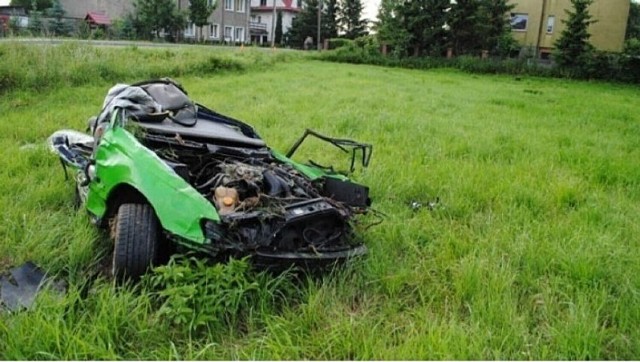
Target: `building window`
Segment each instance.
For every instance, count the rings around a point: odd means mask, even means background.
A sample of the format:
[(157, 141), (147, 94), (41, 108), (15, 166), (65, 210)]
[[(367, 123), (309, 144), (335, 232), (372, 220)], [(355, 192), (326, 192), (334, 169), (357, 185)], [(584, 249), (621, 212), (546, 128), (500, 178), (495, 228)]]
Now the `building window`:
[(302, 0), (297, 0), (297, 8), (301, 8), (302, 6)]
[(208, 5), (209, 7), (213, 7), (215, 5), (216, 1), (214, 0), (208, 0)]
[(225, 41), (228, 42), (232, 42), (233, 40), (233, 27), (229, 26), (225, 26), (224, 35)]
[(265, 7), (263, 6), (267, 6), (267, 1), (265, 0), (260, 0), (260, 6)]
[(233, 0), (225, 0), (225, 10), (228, 10), (233, 11)]
[(184, 36), (187, 37), (195, 37), (195, 24), (193, 23), (189, 23), (185, 29), (184, 32)]
[(528, 18), (528, 14), (522, 13), (512, 13), (511, 16), (511, 26), (512, 30), (519, 31), (526, 31), (527, 29)]
[(212, 38), (219, 38), (219, 25), (217, 24), (210, 24), (209, 29), (209, 36)]
[(245, 0), (235, 0), (235, 6), (236, 12), (245, 12)]
[(550, 15), (547, 20), (547, 33), (552, 34), (554, 30), (555, 20), (555, 16), (551, 15)]
[(245, 41), (244, 34), (244, 27), (236, 27), (235, 30), (235, 41), (238, 42), (243, 42)]

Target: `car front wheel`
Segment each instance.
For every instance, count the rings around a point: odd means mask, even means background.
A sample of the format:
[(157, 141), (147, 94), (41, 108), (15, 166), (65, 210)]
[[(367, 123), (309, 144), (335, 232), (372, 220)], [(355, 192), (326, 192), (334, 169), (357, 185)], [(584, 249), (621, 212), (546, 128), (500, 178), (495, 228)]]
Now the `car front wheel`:
[(131, 280), (136, 281), (148, 271), (150, 267), (159, 261), (161, 241), (161, 234), (158, 220), (151, 206), (147, 204), (122, 204), (119, 208), (116, 217), (115, 226), (114, 249), (112, 267), (113, 276), (119, 281)]

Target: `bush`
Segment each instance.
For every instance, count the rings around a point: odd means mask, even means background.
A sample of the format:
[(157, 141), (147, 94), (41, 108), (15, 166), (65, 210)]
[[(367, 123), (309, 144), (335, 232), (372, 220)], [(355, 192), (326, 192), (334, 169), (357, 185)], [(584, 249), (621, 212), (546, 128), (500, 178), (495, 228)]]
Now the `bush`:
[(638, 38), (633, 38), (629, 39), (625, 42), (624, 49), (623, 53), (628, 56), (631, 56), (640, 57), (640, 39)]
[(85, 21), (80, 21), (79, 23), (78, 21), (76, 32), (77, 36), (81, 39), (89, 39), (91, 36), (91, 30), (89, 24)]
[(276, 277), (261, 273), (252, 272), (247, 261), (232, 259), (226, 264), (219, 263), (211, 265), (202, 259), (179, 256), (172, 259), (169, 264), (155, 269), (153, 274), (145, 276), (145, 282), (149, 289), (155, 290), (155, 300), (161, 305), (157, 313), (169, 323), (177, 327), (185, 327), (191, 331), (203, 331), (206, 327), (210, 331), (216, 331), (226, 327), (232, 327), (249, 318), (249, 310), (256, 316), (265, 313), (273, 313), (276, 309), (289, 301), (295, 301), (297, 290), (286, 273)]
[(465, 56), (449, 59), (438, 57), (406, 57), (382, 56), (375, 43), (365, 37), (357, 40), (351, 45), (322, 53), (316, 56), (321, 60), (357, 64), (367, 64), (414, 69), (451, 68), (459, 69), (468, 73), (527, 75), (553, 77), (566, 77), (580, 79), (596, 79), (632, 83), (640, 83), (640, 56), (631, 55), (640, 50), (640, 46), (633, 42), (629, 43), (627, 47), (629, 53), (621, 54), (616, 53), (596, 52), (592, 53), (585, 65), (574, 69), (561, 69), (556, 67), (541, 65), (533, 59), (526, 58), (516, 59), (481, 59), (477, 57)]
[(353, 40), (344, 38), (333, 38), (328, 40), (328, 46), (329, 50), (345, 47), (353, 45)]
[(91, 38), (96, 40), (100, 40), (105, 39), (105, 32), (102, 28), (98, 27), (100, 28), (95, 29), (91, 35)]
[(162, 305), (158, 313), (169, 320), (173, 325), (187, 327), (193, 330), (206, 326), (218, 326), (235, 322), (241, 310), (248, 307), (251, 300), (259, 287), (257, 282), (248, 279), (249, 266), (245, 261), (231, 260), (227, 265), (219, 264), (209, 267), (201, 260), (191, 258), (174, 260), (168, 265), (156, 268), (154, 274), (150, 279), (151, 288), (158, 290), (157, 296)]

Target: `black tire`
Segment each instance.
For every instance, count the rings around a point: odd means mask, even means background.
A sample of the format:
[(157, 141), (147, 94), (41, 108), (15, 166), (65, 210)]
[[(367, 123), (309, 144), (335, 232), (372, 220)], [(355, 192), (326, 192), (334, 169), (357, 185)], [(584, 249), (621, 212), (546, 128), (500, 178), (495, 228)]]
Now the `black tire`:
[(112, 272), (117, 281), (124, 281), (129, 280), (136, 281), (149, 270), (150, 266), (158, 264), (162, 237), (158, 220), (151, 206), (147, 204), (122, 204), (119, 208), (116, 217), (113, 260), (112, 265)]

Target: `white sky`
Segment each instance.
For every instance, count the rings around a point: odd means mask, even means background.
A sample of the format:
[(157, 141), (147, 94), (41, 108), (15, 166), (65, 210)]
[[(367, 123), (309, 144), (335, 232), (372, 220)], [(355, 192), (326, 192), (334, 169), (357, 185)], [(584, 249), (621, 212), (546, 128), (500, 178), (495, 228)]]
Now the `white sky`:
[[(365, 6), (364, 14), (363, 14), (365, 18), (367, 18), (374, 21), (377, 14), (377, 10), (380, 0), (363, 0), (363, 2)], [(10, 1), (11, 0), (0, 0), (0, 6), (4, 6), (9, 5)]]
[(363, 0), (365, 7), (363, 16), (366, 18), (370, 20), (376, 20), (377, 13), (380, 0)]

